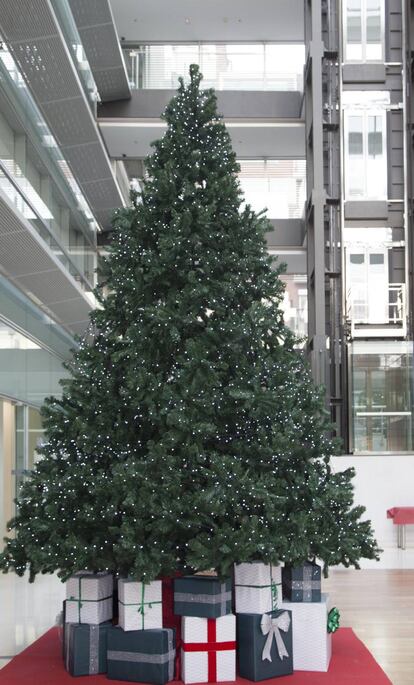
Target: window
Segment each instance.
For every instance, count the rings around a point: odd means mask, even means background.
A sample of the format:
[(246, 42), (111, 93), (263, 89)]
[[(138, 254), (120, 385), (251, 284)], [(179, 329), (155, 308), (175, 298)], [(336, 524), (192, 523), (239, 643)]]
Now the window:
[[(281, 305), (284, 315), (285, 324), (301, 339), (307, 338), (308, 332), (308, 306), (307, 283), (307, 276), (303, 274), (282, 274), (281, 279), (285, 285), (285, 290), (283, 299)], [(303, 347), (306, 341), (302, 340), (298, 346)], [(283, 257), (280, 257), (280, 261), (283, 262)]]
[(383, 17), (383, 0), (346, 0), (344, 7), (345, 14), (344, 21), (344, 49), (345, 61), (350, 62), (380, 62), (384, 60)]
[(413, 368), (413, 342), (382, 341), (368, 342), (359, 341), (352, 344), (350, 352), (350, 364), (351, 440), (353, 451), (357, 453), (384, 452), (392, 452), (399, 453), (413, 450), (413, 403), (412, 390)]
[[(345, 185), (346, 200), (368, 200), (387, 199), (388, 190), (387, 185), (386, 125), (386, 108), (389, 101), (389, 93), (361, 93), (354, 91), (349, 91), (344, 94), (345, 103), (344, 110)], [(363, 99), (358, 103), (358, 95)], [(351, 101), (348, 106), (347, 99)]]

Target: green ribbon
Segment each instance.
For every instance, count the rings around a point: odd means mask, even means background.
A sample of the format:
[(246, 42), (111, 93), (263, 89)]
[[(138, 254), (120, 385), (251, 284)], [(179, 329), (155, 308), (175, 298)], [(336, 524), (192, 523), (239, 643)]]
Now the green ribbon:
[(271, 589), (272, 607), (272, 611), (275, 611), (277, 607), (278, 593), (277, 585), (275, 584), (273, 580), (271, 582)]
[(335, 607), (330, 610), (328, 614), (327, 629), (328, 633), (333, 633), (339, 628), (340, 624), (340, 615), (339, 610)]
[(277, 585), (274, 581), (272, 575), (272, 565), (270, 565), (270, 584), (262, 585), (252, 585), (236, 584), (235, 587), (242, 587), (254, 589), (261, 589), (270, 588), (271, 594), (272, 611), (277, 610), (278, 590)]
[(145, 611), (144, 607), (147, 606), (150, 610), (154, 604), (162, 604), (162, 601), (155, 601), (145, 602), (145, 584), (141, 582), (141, 600), (139, 604), (133, 603), (125, 603), (120, 600), (118, 602), (124, 606), (138, 606), (137, 612), (141, 615), (141, 621), (142, 631), (145, 627)]
[(81, 623), (81, 608), (85, 602), (90, 602), (95, 603), (100, 602), (112, 598), (112, 595), (102, 598), (98, 600), (83, 599), (81, 593), (81, 583), (82, 577), (78, 577), (78, 584), (79, 585), (78, 592), (78, 598), (72, 596), (66, 600), (69, 602), (76, 602), (78, 606), (78, 623)]

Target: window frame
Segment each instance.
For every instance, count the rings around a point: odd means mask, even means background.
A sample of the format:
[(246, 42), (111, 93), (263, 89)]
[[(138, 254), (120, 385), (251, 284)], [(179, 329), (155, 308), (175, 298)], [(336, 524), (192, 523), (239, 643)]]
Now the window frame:
[[(345, 201), (387, 201), (389, 193), (388, 165), (387, 132), (388, 119), (387, 116), (387, 109), (376, 106), (372, 107), (357, 107), (347, 106), (343, 112), (343, 126), (344, 170), (344, 195)], [(369, 117), (378, 116), (382, 118), (382, 138), (383, 160), (382, 164), (385, 177), (385, 193), (374, 195), (368, 194), (369, 129)], [(349, 150), (350, 118), (357, 116), (362, 117), (362, 152), (364, 173), (363, 174), (364, 181), (361, 196), (355, 196), (350, 193), (350, 187), (351, 173), (349, 173), (351, 157)]]
[(367, 11), (367, 0), (361, 0), (361, 50), (362, 52), (361, 59), (352, 59), (347, 56), (348, 42), (348, 10), (347, 1), (345, 0), (343, 4), (343, 16), (342, 20), (343, 26), (343, 59), (344, 63), (356, 64), (359, 63), (383, 63), (385, 60), (385, 0), (378, 0), (380, 3), (380, 35), (381, 55), (379, 59), (367, 59), (367, 20), (368, 16)]

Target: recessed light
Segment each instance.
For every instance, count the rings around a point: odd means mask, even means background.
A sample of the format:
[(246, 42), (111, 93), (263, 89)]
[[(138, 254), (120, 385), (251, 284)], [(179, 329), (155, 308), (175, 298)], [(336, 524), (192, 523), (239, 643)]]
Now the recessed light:
[(191, 21), (189, 17), (186, 17), (185, 19), (185, 23), (188, 24), (192, 23), (191, 22)]

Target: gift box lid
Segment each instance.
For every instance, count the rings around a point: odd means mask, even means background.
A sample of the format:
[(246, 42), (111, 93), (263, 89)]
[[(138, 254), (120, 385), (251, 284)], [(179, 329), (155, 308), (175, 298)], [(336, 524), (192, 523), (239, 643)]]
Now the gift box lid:
[(294, 581), (302, 581), (306, 579), (310, 579), (316, 581), (321, 581), (321, 567), (317, 564), (313, 562), (306, 562), (300, 566), (286, 566), (283, 568), (282, 575), (284, 579), (288, 579)]
[(266, 564), (262, 562), (242, 562), (244, 563), (234, 565), (235, 581), (235, 586), (244, 586), (254, 588), (268, 587), (272, 583), (277, 584), (281, 584), (282, 575), (281, 566), (277, 566), (272, 564)]
[(99, 601), (108, 597), (112, 597), (113, 591), (113, 578), (112, 574), (104, 572), (93, 573), (88, 571), (84, 571), (76, 573), (66, 581), (66, 597), (68, 600), (73, 599), (82, 599), (92, 601)]
[(131, 578), (121, 578), (118, 582), (118, 593), (119, 601), (124, 604), (139, 605), (143, 605), (153, 603), (162, 603), (162, 585), (161, 581), (153, 581), (146, 584)]
[(108, 652), (112, 651), (127, 652), (137, 652), (145, 654), (164, 654), (168, 653), (172, 639), (172, 645), (175, 649), (175, 631), (173, 628), (169, 629), (162, 628), (158, 629), (153, 629), (129, 631), (125, 632), (118, 626), (111, 626), (108, 635)]
[(184, 576), (174, 579), (174, 593), (188, 593), (212, 595), (221, 593), (223, 589), (223, 584), (226, 591), (230, 591), (232, 587), (232, 583), (231, 578), (225, 578), (221, 579), (213, 576)]
[(232, 614), (228, 614), (214, 619), (186, 616), (182, 617), (182, 639), (184, 643), (197, 643), (204, 644), (209, 641), (209, 627), (213, 625), (215, 638), (215, 642), (235, 641), (236, 637), (236, 617)]

